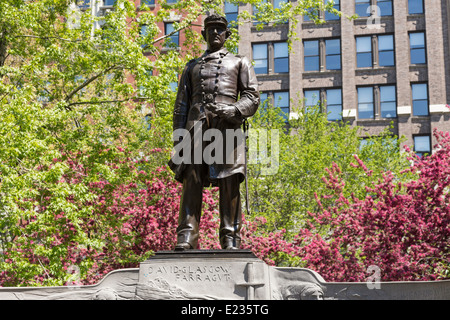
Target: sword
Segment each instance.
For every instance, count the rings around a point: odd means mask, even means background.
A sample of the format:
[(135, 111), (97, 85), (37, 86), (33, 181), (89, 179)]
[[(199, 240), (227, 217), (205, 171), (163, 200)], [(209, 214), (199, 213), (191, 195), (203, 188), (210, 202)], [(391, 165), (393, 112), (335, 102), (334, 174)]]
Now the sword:
[(244, 133), (245, 139), (245, 185), (246, 193), (245, 197), (246, 201), (246, 207), (247, 215), (250, 215), (249, 206), (249, 201), (248, 182), (248, 158), (247, 160), (248, 152), (248, 143), (247, 145), (248, 135), (249, 123), (247, 119), (244, 119), (243, 126)]

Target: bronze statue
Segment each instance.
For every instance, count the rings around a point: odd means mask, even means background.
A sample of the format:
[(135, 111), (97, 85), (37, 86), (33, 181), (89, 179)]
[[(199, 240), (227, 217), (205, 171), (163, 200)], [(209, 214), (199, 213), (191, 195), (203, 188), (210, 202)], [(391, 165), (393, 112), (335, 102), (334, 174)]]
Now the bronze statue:
[[(236, 140), (230, 133), (239, 132), (244, 120), (255, 113), (260, 102), (256, 76), (251, 62), (245, 57), (230, 53), (224, 46), (226, 39), (231, 35), (226, 18), (215, 13), (205, 18), (202, 34), (207, 43), (207, 50), (202, 56), (187, 63), (180, 79), (173, 115), (173, 126), (174, 132), (181, 129), (188, 133), (183, 140), (187, 147), (175, 162), (173, 155), (168, 164), (175, 173), (175, 178), (183, 184), (183, 193), (181, 199), (176, 250), (197, 249), (199, 226), (201, 214), (203, 188), (211, 185), (219, 187), (219, 201), (220, 223), (219, 235), (221, 247), (225, 249), (239, 249), (241, 240), (240, 235), (242, 216), (239, 186), (245, 178), (245, 139), (239, 139), (232, 149), (224, 148)], [(212, 161), (207, 161), (204, 157), (199, 161), (190, 161), (194, 158), (198, 159), (194, 153), (200, 148), (200, 155), (215, 143), (222, 147), (217, 149)], [(216, 134), (214, 142), (195, 139), (196, 131), (206, 135), (211, 132)], [(174, 133), (175, 149), (179, 142)], [(228, 161), (230, 154), (235, 161)]]

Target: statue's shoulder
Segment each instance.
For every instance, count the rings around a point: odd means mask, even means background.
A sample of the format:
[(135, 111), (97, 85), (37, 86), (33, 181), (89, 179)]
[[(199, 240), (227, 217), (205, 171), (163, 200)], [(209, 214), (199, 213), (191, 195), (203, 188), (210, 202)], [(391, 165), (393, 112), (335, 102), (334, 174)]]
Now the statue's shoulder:
[(239, 65), (251, 66), (251, 63), (248, 57), (244, 55), (239, 54), (235, 54), (234, 56), (236, 60), (241, 64)]
[(190, 71), (197, 62), (198, 60), (199, 59), (195, 58), (190, 60), (185, 64), (184, 72), (187, 73)]
[(191, 66), (197, 62), (200, 58), (194, 58), (190, 60), (186, 63), (186, 66)]
[(247, 62), (251, 61), (247, 58), (247, 56), (239, 54), (237, 54), (229, 53), (228, 56), (232, 57), (232, 59), (238, 60), (240, 62)]

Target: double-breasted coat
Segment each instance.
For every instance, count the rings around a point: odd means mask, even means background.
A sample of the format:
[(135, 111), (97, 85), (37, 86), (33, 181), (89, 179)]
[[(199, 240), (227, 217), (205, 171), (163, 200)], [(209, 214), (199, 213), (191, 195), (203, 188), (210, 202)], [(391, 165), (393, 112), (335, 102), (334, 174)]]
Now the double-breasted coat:
[[(230, 53), (227, 49), (224, 48), (218, 51), (211, 53), (207, 51), (199, 58), (191, 60), (186, 65), (179, 82), (173, 117), (173, 129), (185, 129), (191, 133), (190, 138), (194, 138), (193, 130), (196, 123), (201, 123), (203, 133), (208, 129), (218, 129), (222, 134), (224, 148), (227, 144), (227, 129), (239, 130), (244, 119), (254, 115), (260, 103), (260, 95), (258, 90), (257, 79), (252, 64), (246, 57)], [(231, 163), (225, 159), (207, 165), (206, 177), (202, 177), (205, 185), (214, 184), (216, 180), (236, 174), (240, 174), (240, 182), (245, 179), (245, 139), (237, 139), (233, 149), (235, 161)], [(233, 105), (238, 110), (233, 118), (222, 118), (215, 114), (213, 110), (204, 107), (209, 103)], [(169, 162), (169, 166), (175, 173), (175, 177), (178, 181), (183, 182), (183, 173), (186, 167), (185, 163), (175, 163), (172, 158)], [(202, 142), (202, 148), (206, 147), (208, 143)], [(224, 158), (228, 156), (224, 149)]]

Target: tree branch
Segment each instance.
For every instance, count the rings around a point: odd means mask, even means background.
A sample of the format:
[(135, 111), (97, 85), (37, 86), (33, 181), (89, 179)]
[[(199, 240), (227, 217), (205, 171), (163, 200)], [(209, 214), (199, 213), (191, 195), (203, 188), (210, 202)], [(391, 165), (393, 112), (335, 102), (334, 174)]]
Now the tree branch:
[(67, 107), (68, 107), (75, 105), (92, 104), (96, 104), (113, 103), (117, 103), (126, 102), (135, 99), (140, 99), (142, 100), (146, 98), (133, 97), (131, 98), (130, 98), (119, 100), (112, 100), (94, 101), (84, 101), (74, 102), (67, 105)]
[[(66, 96), (65, 101), (67, 102), (77, 93), (91, 83), (103, 75), (112, 70), (118, 68), (118, 66), (116, 65), (111, 66), (111, 67), (88, 79)], [(71, 104), (67, 105), (70, 106)]]
[(47, 39), (45, 40), (52, 39), (56, 39), (69, 42), (80, 42), (85, 40), (77, 40), (67, 39), (55, 36), (44, 36), (46, 37), (31, 35), (16, 35), (12, 37), (16, 37), (32, 38), (37, 39)]

